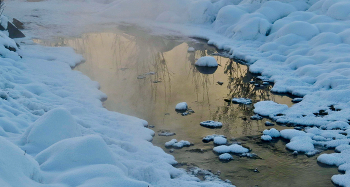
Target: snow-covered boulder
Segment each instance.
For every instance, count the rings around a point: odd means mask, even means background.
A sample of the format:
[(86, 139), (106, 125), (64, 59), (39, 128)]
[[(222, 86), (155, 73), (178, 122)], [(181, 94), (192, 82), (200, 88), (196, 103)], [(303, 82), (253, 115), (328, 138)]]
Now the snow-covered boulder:
[(182, 103), (178, 103), (175, 108), (175, 110), (187, 110), (188, 106), (186, 102), (180, 102)]
[(220, 122), (209, 120), (208, 121), (204, 121), (200, 123), (200, 125), (205, 127), (212, 128), (218, 128), (222, 127), (222, 123)]
[(233, 144), (229, 146), (223, 145), (216, 147), (213, 148), (214, 152), (219, 153), (233, 153), (237, 154), (249, 152), (249, 149), (243, 147), (243, 146), (237, 144)]
[(215, 58), (211, 56), (205, 56), (200, 58), (195, 62), (196, 67), (197, 66), (213, 67), (217, 67), (218, 65), (218, 64)]

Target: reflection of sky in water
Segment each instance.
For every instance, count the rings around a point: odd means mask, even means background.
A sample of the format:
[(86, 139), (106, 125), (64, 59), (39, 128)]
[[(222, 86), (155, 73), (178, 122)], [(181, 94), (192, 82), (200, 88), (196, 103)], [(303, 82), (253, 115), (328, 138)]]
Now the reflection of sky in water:
[[(270, 93), (271, 85), (256, 88), (253, 84), (248, 83), (252, 80), (259, 81), (249, 72), (247, 67), (226, 58), (216, 56), (219, 66), (215, 72), (203, 74), (203, 69), (194, 66), (195, 61), (202, 56), (215, 53), (216, 49), (203, 43), (190, 40), (182, 40), (178, 38), (168, 38), (150, 35), (143, 31), (125, 27), (123, 31), (86, 34), (79, 38), (63, 39), (45, 44), (59, 46), (71, 46), (79, 53), (84, 55), (86, 62), (75, 68), (99, 83), (102, 91), (108, 95), (108, 99), (104, 104), (105, 108), (123, 113), (136, 116), (147, 120), (151, 125), (155, 125), (154, 131), (164, 129), (176, 132), (176, 136), (170, 137), (163, 137), (155, 136), (153, 143), (165, 149), (164, 143), (174, 138), (181, 140), (187, 140), (194, 143), (193, 147), (176, 150), (173, 154), (179, 162), (192, 163), (206, 169), (221, 170), (223, 179), (228, 178), (235, 184), (239, 186), (311, 186), (305, 180), (316, 186), (331, 186), (330, 177), (335, 173), (337, 169), (321, 169), (316, 162), (316, 157), (310, 158), (303, 156), (293, 157), (290, 152), (285, 150), (285, 143), (281, 141), (269, 144), (261, 144), (259, 138), (265, 128), (264, 123), (265, 119), (261, 121), (253, 121), (248, 118), (253, 114), (251, 105), (239, 105), (227, 103), (223, 100), (238, 97), (252, 98), (253, 102), (264, 100), (271, 100), (291, 106), (291, 98)], [(237, 138), (264, 159), (255, 160), (234, 156), (235, 160), (228, 163), (220, 163), (217, 156), (211, 151), (213, 147), (212, 143), (203, 144), (200, 138), (213, 134), (222, 134), (230, 138)], [(196, 113), (184, 117), (176, 113), (174, 109), (176, 104), (185, 101)], [(198, 123), (205, 120), (218, 120), (224, 123), (222, 129), (209, 129), (201, 127)], [(203, 154), (188, 151), (196, 148), (209, 150)], [(194, 47), (197, 51), (190, 53), (186, 52), (189, 46)], [(252, 169), (258, 167), (261, 173), (254, 173)], [(280, 130), (287, 127), (278, 126), (274, 127)], [(223, 86), (217, 85), (218, 81), (224, 82)], [(156, 72), (153, 76), (151, 72)], [(40, 43), (46, 42), (36, 41)]]

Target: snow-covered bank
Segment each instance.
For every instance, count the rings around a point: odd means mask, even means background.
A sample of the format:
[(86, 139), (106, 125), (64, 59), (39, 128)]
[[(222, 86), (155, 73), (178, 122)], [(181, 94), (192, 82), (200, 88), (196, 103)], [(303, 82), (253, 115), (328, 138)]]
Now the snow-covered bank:
[(173, 157), (151, 143), (154, 132), (146, 127), (147, 122), (138, 118), (109, 111), (102, 106), (102, 101), (107, 96), (99, 90), (99, 84), (81, 73), (70, 69), (83, 60), (81, 56), (75, 53), (73, 49), (62, 47), (45, 47), (34, 44), (29, 39), (17, 40), (21, 44), (20, 48), (16, 45), (15, 41), (7, 37), (6, 32), (0, 32), (0, 112), (0, 139), (2, 168), (0, 174), (0, 186), (138, 186), (142, 187), (153, 186), (233, 186), (222, 181), (202, 182), (197, 178), (189, 175), (184, 171), (173, 167), (176, 162)]

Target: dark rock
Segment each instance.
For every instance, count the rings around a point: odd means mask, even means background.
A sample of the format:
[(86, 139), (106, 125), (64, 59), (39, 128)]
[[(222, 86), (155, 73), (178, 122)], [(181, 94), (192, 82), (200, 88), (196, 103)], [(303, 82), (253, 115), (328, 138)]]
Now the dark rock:
[(24, 24), (15, 18), (13, 18), (13, 22), (14, 26), (18, 28), (19, 29), (24, 29)]
[(7, 29), (9, 33), (9, 37), (13, 39), (14, 38), (22, 38), (26, 36), (19, 30), (19, 29), (15, 27), (12, 23), (8, 22), (8, 26)]
[(223, 82), (218, 81), (217, 84), (222, 85), (223, 85)]
[(266, 121), (265, 124), (265, 126), (274, 126), (274, 124), (268, 121)]

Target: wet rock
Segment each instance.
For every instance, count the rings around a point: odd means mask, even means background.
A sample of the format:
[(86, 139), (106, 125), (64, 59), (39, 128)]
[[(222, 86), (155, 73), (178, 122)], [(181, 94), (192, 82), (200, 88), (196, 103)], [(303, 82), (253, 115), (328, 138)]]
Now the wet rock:
[(145, 79), (146, 77), (142, 75), (140, 75), (136, 78), (139, 79)]
[(263, 117), (257, 114), (254, 115), (249, 118), (252, 120), (261, 120)]
[(168, 130), (163, 131), (161, 130), (158, 134), (158, 136), (172, 136), (176, 135), (176, 133), (168, 131)]
[(303, 130), (303, 127), (297, 126), (295, 127), (294, 128), (294, 129), (299, 130)]
[(200, 123), (201, 126), (209, 128), (220, 128), (222, 127), (222, 123), (220, 122), (209, 120), (208, 121), (204, 121)]
[(244, 153), (239, 156), (244, 157), (245, 157), (253, 159), (263, 159), (256, 154), (254, 153)]
[(260, 171), (256, 168), (255, 167), (254, 172), (258, 172)]
[(17, 19), (15, 18), (14, 17), (12, 22), (16, 28), (17, 27), (19, 29), (24, 29), (24, 24)]
[(304, 99), (302, 98), (296, 98), (292, 99), (293, 104), (294, 103), (298, 103), (302, 101)]
[(219, 81), (218, 80), (217, 84), (222, 85), (223, 85), (223, 82)]
[(268, 121), (266, 121), (265, 124), (265, 126), (274, 126), (274, 124)]
[(172, 153), (174, 152), (174, 149), (170, 149), (169, 152)]
[(254, 84), (256, 82), (254, 81), (250, 81), (251, 84)]
[(223, 181), (230, 184), (231, 184), (233, 183), (229, 180), (227, 179)]
[(252, 100), (251, 99), (241, 98), (234, 98), (233, 97), (232, 102), (238, 104), (243, 104), (247, 105), (252, 104)]
[(186, 152), (197, 153), (203, 153), (209, 151), (209, 150), (197, 148), (194, 149), (186, 150)]
[(225, 102), (231, 103), (231, 99), (224, 99)]
[(155, 80), (157, 81), (153, 81), (153, 83), (160, 83), (162, 81)]
[(298, 155), (298, 151), (295, 151), (291, 154), (295, 155)]

